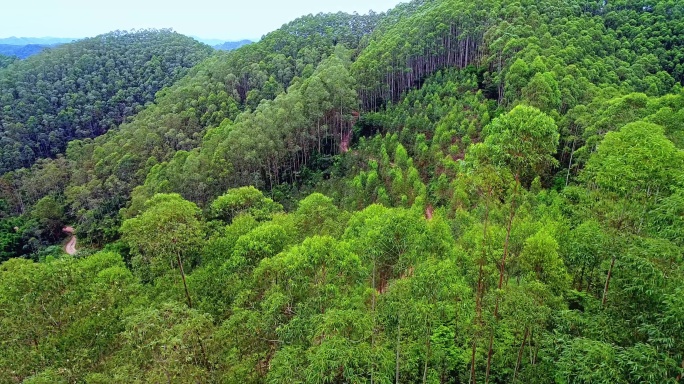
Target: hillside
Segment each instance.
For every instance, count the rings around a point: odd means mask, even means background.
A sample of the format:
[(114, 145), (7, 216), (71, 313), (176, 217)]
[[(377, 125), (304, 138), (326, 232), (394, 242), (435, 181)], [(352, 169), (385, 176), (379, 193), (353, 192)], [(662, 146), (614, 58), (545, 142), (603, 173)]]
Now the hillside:
[[(219, 52), (191, 70), (189, 75), (157, 95), (155, 103), (118, 128), (92, 141), (88, 140), (71, 142), (65, 159), (37, 163), (31, 171), (20, 171), (5, 175), (7, 212), (11, 215), (29, 211), (26, 207), (34, 204), (42, 198), (52, 198), (69, 205), (64, 211), (74, 220), (80, 222), (79, 231), (92, 242), (101, 245), (118, 237), (117, 228), (121, 221), (119, 210), (125, 207), (134, 188), (144, 183), (148, 171), (156, 164), (170, 160), (178, 150), (187, 151), (197, 147), (208, 129), (233, 120), (244, 110), (256, 109), (262, 99), (273, 99), (297, 79), (311, 74), (322, 59), (334, 51), (333, 41), (337, 39), (352, 48), (357, 47), (362, 37), (370, 31), (377, 16), (356, 16), (340, 14), (303, 17), (266, 36), (257, 44), (252, 44), (228, 53)], [(192, 188), (201, 194), (206, 187), (200, 185)], [(323, 25), (336, 27), (328, 29), (329, 34), (323, 33)], [(213, 170), (219, 170), (222, 165), (215, 163)], [(218, 184), (215, 188), (226, 189)]]
[[(64, 153), (0, 177), (0, 262), (0, 349), (0, 383), (78, 382), (99, 383), (159, 382), (198, 383), (681, 383), (684, 376), (684, 91), (684, 5), (673, 1), (603, 1), (415, 0), (378, 15), (321, 14), (304, 16), (246, 46), (197, 59), (167, 81), (151, 103), (130, 107), (127, 99), (118, 101), (132, 112), (98, 134), (71, 137)], [(64, 255), (59, 244), (66, 224), (75, 224), (80, 250), (75, 257)], [(27, 98), (23, 105), (34, 109), (41, 102)], [(34, 136), (27, 134), (14, 143), (30, 143)]]
[(0, 71), (0, 102), (4, 108), (0, 112), (0, 173), (23, 167), (29, 167), (38, 159), (52, 157), (65, 151), (68, 141), (99, 136), (109, 129), (122, 123), (126, 117), (137, 113), (149, 102), (153, 101), (156, 92), (183, 76), (188, 68), (209, 56), (211, 49), (177, 33), (151, 30), (132, 33), (116, 32), (60, 46)]

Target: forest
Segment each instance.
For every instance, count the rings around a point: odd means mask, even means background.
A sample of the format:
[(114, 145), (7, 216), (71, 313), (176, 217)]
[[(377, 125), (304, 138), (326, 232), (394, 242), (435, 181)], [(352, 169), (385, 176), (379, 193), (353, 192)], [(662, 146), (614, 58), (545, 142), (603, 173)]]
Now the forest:
[(0, 149), (0, 173), (24, 167), (30, 167), (36, 160), (51, 157), (64, 152), (69, 141), (99, 136), (141, 110), (154, 99), (156, 92), (180, 79), (188, 69), (208, 57), (212, 50), (190, 38), (170, 31), (141, 30), (134, 33), (116, 32), (57, 47), (45, 53), (13, 64), (0, 72)]
[[(383, 13), (305, 15), (234, 51), (219, 51), (169, 30), (120, 31), (63, 45), (22, 61), (0, 58), (0, 383), (559, 383), (684, 383), (684, 3), (673, 0), (412, 0)], [(75, 227), (78, 253), (66, 255), (64, 226)]]

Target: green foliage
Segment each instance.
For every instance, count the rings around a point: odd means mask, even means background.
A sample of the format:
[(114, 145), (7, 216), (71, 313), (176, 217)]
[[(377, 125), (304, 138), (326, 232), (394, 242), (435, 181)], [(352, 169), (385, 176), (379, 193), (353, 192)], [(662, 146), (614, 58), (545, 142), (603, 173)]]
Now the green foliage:
[(545, 170), (556, 164), (557, 160), (553, 157), (557, 149), (559, 136), (558, 129), (553, 119), (533, 107), (521, 105), (516, 107), (508, 113), (493, 120), (485, 130), (486, 136), (484, 144), (491, 153), (492, 160), (496, 165), (509, 167), (517, 179), (530, 180), (539, 175), (543, 174)]
[(642, 196), (649, 198), (670, 193), (671, 189), (684, 183), (684, 151), (677, 149), (672, 142), (665, 137), (662, 127), (649, 123), (637, 122), (626, 125), (616, 132), (609, 132), (599, 146), (596, 154), (591, 157), (586, 168), (587, 177), (600, 188), (608, 192), (615, 193), (620, 196), (638, 199)]
[(37, 372), (43, 372), (30, 379), (39, 382), (55, 380), (71, 382), (93, 370), (97, 361), (115, 349), (117, 335), (124, 328), (121, 320), (125, 307), (137, 301), (136, 297), (139, 293), (138, 284), (119, 255), (102, 252), (85, 259), (78, 260), (68, 257), (41, 263), (18, 259), (13, 259), (0, 265), (0, 304), (3, 309), (0, 319), (0, 351), (0, 377), (11, 381), (25, 379)]
[(264, 196), (262, 192), (251, 186), (229, 190), (226, 194), (217, 198), (211, 205), (212, 215), (217, 218), (225, 222), (231, 222), (235, 217), (245, 213), (250, 215), (257, 220), (261, 221), (269, 219), (276, 213), (282, 211), (282, 206), (271, 199)]
[(122, 381), (128, 378), (135, 378), (140, 382), (154, 382), (168, 380), (172, 377), (174, 382), (188, 383), (209, 381), (211, 377), (209, 369), (211, 365), (207, 355), (207, 349), (211, 347), (208, 340), (213, 330), (213, 325), (209, 316), (184, 308), (176, 303), (162, 303), (158, 307), (143, 309), (127, 318), (121, 335), (124, 346), (119, 352), (117, 358), (127, 363), (119, 365), (111, 365), (100, 380)]
[(51, 196), (46, 196), (40, 200), (34, 205), (30, 215), (32, 219), (36, 220), (38, 224), (46, 232), (43, 236), (49, 240), (53, 240), (58, 239), (62, 229), (62, 221), (64, 213), (63, 207)]
[[(682, 7), (668, 0), (646, 2), (414, 0), (383, 14), (305, 16), (235, 52), (214, 54), (156, 96), (155, 102), (101, 137), (70, 142), (64, 155), (0, 177), (0, 382), (210, 382), (243, 383), (439, 382), (676, 383), (683, 373), (684, 189), (684, 102), (681, 47)], [(56, 243), (62, 223), (78, 223), (79, 243), (122, 253), (87, 251), (78, 259), (64, 256)], [(31, 254), (40, 263), (11, 257)]]
[[(30, 205), (47, 194), (64, 194), (68, 209), (79, 222), (79, 234), (90, 242), (101, 245), (116, 238), (121, 219), (118, 213), (132, 197), (132, 203), (124, 212), (124, 218), (133, 217), (141, 210), (144, 202), (155, 194), (175, 192), (202, 205), (209, 203), (228, 189), (252, 184), (272, 187), (284, 180), (295, 181), (314, 153), (336, 153), (340, 151), (340, 142), (351, 138), (352, 112), (357, 109), (354, 82), (348, 70), (351, 53), (341, 46), (325, 45), (332, 36), (310, 35), (318, 46), (309, 48), (300, 40), (292, 40), (296, 46), (277, 46), (275, 38), (282, 32), (275, 32), (274, 36), (232, 52), (213, 56), (191, 70), (189, 75), (157, 94), (156, 102), (116, 129), (94, 139), (72, 141), (66, 151), (66, 160), (34, 166), (30, 171), (21, 171), (14, 175), (17, 193), (31, 195)], [(245, 94), (262, 90), (271, 75), (288, 94), (271, 94), (276, 100), (268, 102), (265, 95), (256, 98), (256, 105), (249, 105)], [(305, 55), (314, 72), (305, 80), (296, 76), (296, 59), (288, 60), (281, 52), (296, 48), (294, 56)], [(36, 190), (36, 177), (48, 174), (58, 180), (53, 190)], [(330, 14), (311, 19), (303, 19), (287, 28), (295, 28), (305, 22), (315, 24), (330, 20)], [(308, 104), (318, 106), (321, 110), (303, 109)], [(11, 208), (18, 211), (22, 208), (17, 201)], [(275, 53), (265, 48), (272, 45)], [(256, 65), (248, 59), (264, 64)]]
[(179, 261), (181, 256), (192, 256), (198, 249), (204, 237), (202, 225), (198, 219), (199, 211), (196, 205), (183, 199), (178, 194), (157, 194), (146, 203), (146, 209), (137, 217), (124, 221), (121, 228), (122, 238), (128, 245), (135, 256), (134, 263), (140, 270), (141, 275), (146, 279), (162, 274), (176, 263), (176, 257)]
[(0, 69), (4, 68), (8, 66), (18, 60), (16, 57), (12, 56), (8, 56), (0, 54)]
[(64, 152), (69, 141), (99, 136), (138, 112), (155, 97), (156, 92), (178, 80), (193, 66), (209, 56), (212, 49), (192, 39), (167, 30), (143, 30), (129, 33), (119, 31), (60, 46), (0, 70), (0, 120), (1, 124), (0, 133), (0, 173), (23, 167), (30, 167), (37, 159), (51, 157)]
[(309, 237), (314, 235), (339, 237), (342, 233), (342, 229), (344, 225), (344, 220), (347, 219), (345, 213), (339, 210), (333, 203), (332, 199), (320, 193), (314, 193), (301, 200), (295, 213), (295, 224), (298, 231), (302, 236)]
[(0, 263), (13, 257), (16, 257), (22, 254), (22, 235), (21, 228), (26, 223), (20, 218), (5, 218), (0, 220)]
[(288, 236), (283, 227), (277, 224), (267, 223), (256, 228), (244, 235), (239, 237), (236, 242), (233, 250), (232, 257), (236, 263), (254, 265), (258, 263), (261, 259), (275, 255), (284, 249), (288, 242)]
[(558, 254), (559, 246), (557, 242), (550, 234), (545, 231), (541, 231), (526, 240), (519, 259), (520, 267), (524, 273), (532, 274), (536, 279), (548, 285), (554, 290), (558, 292), (562, 292), (567, 289), (568, 276), (563, 263)]

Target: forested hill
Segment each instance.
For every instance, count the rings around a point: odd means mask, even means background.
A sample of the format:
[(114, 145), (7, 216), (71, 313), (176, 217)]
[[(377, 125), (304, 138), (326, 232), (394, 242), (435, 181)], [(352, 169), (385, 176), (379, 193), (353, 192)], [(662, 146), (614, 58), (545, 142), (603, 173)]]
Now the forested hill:
[[(157, 382), (260, 383), (683, 383), (684, 371), (684, 33), (684, 4), (678, 1), (529, 0), (415, 0), (378, 15), (321, 14), (304, 16), (236, 51), (214, 53), (156, 95), (154, 102), (101, 136), (70, 141), (64, 155), (4, 174), (0, 179), (0, 261), (0, 355), (0, 383), (78, 382), (101, 383)], [(66, 256), (59, 245), (65, 224), (75, 224), (79, 250), (76, 257)]]
[[(121, 221), (119, 210), (127, 205), (133, 189), (144, 183), (148, 173), (155, 164), (170, 160), (177, 151), (190, 151), (198, 146), (208, 129), (230, 122), (245, 110), (256, 110), (262, 100), (272, 100), (295, 82), (312, 75), (321, 61), (335, 51), (334, 41), (351, 49), (358, 49), (364, 37), (372, 31), (380, 15), (355, 16), (340, 13), (302, 17), (267, 35), (261, 41), (230, 52), (219, 52), (191, 70), (189, 75), (158, 94), (155, 103), (118, 128), (93, 140), (72, 141), (64, 159), (38, 163), (30, 171), (24, 170), (6, 174), (4, 178), (4, 210), (9, 215), (29, 212), (31, 206), (43, 198), (60, 200), (63, 211), (79, 223), (85, 241), (103, 244), (118, 237), (117, 228)], [(21, 247), (30, 252), (35, 248), (27, 244), (33, 237), (35, 245), (59, 235), (59, 230), (37, 232), (29, 225)], [(194, 163), (199, 175), (211, 171), (236, 180), (241, 178), (220, 168), (225, 165), (219, 159), (206, 163)], [(192, 189), (207, 199), (225, 187), (218, 179), (203, 181)], [(253, 161), (263, 154), (253, 151), (247, 159)], [(244, 131), (241, 140), (251, 141), (249, 132)], [(263, 183), (255, 175), (251, 176), (255, 183)]]
[(211, 48), (179, 34), (165, 30), (147, 30), (130, 33), (116, 32), (63, 45), (0, 70), (0, 172), (31, 166), (37, 159), (51, 157), (64, 152), (67, 143), (71, 140), (98, 136), (141, 110), (149, 102), (153, 101), (156, 92), (181, 78), (187, 70), (210, 55)]

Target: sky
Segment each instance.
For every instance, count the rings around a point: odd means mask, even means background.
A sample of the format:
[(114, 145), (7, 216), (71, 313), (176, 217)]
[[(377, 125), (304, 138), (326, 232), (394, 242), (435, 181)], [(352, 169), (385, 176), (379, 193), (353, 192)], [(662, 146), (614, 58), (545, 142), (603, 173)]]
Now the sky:
[(63, 37), (76, 38), (89, 37), (115, 30), (126, 30), (146, 28), (172, 28), (179, 33), (204, 38), (212, 38), (224, 40), (257, 39), (263, 35), (300, 16), (311, 13), (344, 11), (365, 14), (371, 9), (377, 12), (386, 11), (402, 1), (397, 0), (234, 0), (57, 0), (9, 0), (0, 13), (0, 37)]

